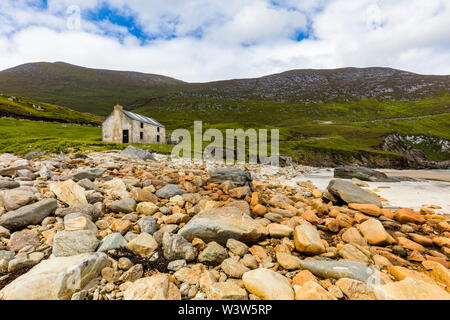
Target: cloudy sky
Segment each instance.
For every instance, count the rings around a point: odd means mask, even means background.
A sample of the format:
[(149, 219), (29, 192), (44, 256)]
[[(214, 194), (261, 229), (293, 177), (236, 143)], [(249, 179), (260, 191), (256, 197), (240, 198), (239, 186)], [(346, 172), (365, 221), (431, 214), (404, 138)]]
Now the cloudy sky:
[(186, 81), (203, 81), (260, 76), (292, 69), (385, 66), (426, 74), (450, 74), (450, 1), (445, 0), (75, 0), (0, 0), (0, 70), (29, 62), (46, 61), (51, 62), (62, 61), (87, 67), (137, 71), (167, 75)]

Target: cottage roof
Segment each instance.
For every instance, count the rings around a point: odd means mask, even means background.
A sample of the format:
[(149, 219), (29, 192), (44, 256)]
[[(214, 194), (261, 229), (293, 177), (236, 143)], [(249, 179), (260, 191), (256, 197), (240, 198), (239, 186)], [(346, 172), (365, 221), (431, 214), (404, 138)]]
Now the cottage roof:
[(151, 118), (137, 114), (122, 109), (122, 110), (126, 116), (127, 115), (130, 118), (134, 120), (135, 120), (149, 124), (160, 127), (165, 128), (165, 126), (164, 126), (155, 120)]

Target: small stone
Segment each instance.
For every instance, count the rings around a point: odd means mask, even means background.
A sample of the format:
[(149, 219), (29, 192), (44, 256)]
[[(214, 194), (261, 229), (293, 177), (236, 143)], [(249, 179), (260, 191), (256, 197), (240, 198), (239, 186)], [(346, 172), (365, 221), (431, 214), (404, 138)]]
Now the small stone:
[(177, 195), (181, 195), (185, 193), (187, 193), (177, 185), (171, 184), (169, 184), (160, 189), (155, 193), (157, 197), (164, 199), (168, 199)]
[(303, 286), (294, 285), (295, 300), (338, 300), (321, 286), (321, 285), (314, 281), (307, 281)]
[(221, 264), (227, 257), (228, 259), (228, 254), (225, 248), (215, 242), (210, 242), (206, 247), (198, 256), (198, 261), (201, 263), (215, 266)]
[(124, 300), (181, 300), (181, 294), (177, 286), (170, 281), (168, 276), (164, 274), (160, 274), (140, 279), (136, 281), (127, 288), (124, 293)]
[(381, 215), (382, 213), (381, 208), (374, 204), (366, 204), (350, 203), (349, 206), (349, 208), (356, 210), (369, 215), (377, 217)]
[(158, 244), (150, 234), (146, 233), (141, 233), (140, 235), (131, 241), (125, 247), (132, 251), (136, 254), (144, 256), (148, 256), (152, 254), (158, 247)]
[(251, 269), (257, 269), (258, 267), (258, 263), (254, 256), (250, 254), (245, 254), (243, 258), (242, 259), (242, 264), (247, 267)]
[(141, 264), (137, 264), (133, 266), (130, 269), (123, 273), (119, 279), (119, 281), (128, 282), (134, 282), (139, 279), (143, 276), (143, 267)]
[(126, 271), (130, 269), (133, 265), (132, 261), (130, 259), (123, 257), (118, 259), (118, 265), (119, 269), (124, 270)]
[(352, 227), (353, 228), (348, 228), (342, 235), (342, 240), (343, 240), (348, 243), (356, 244), (365, 247), (363, 246), (367, 246), (367, 241), (356, 228)]
[(278, 262), (284, 269), (289, 270), (296, 270), (301, 268), (300, 261), (300, 259), (292, 255), (286, 253), (280, 252), (276, 252), (276, 257)]
[(130, 198), (126, 198), (124, 199), (119, 201), (115, 201), (111, 202), (108, 206), (108, 209), (114, 212), (130, 213), (135, 211), (136, 207), (136, 202), (134, 199)]
[(108, 235), (103, 239), (103, 240), (100, 246), (97, 250), (99, 252), (105, 252), (111, 250), (125, 247), (127, 244), (127, 242), (123, 236), (119, 233), (113, 233)]
[(358, 262), (362, 264), (367, 265), (369, 264), (369, 258), (362, 252), (357, 248), (351, 244), (345, 244), (339, 251), (340, 256), (347, 260)]
[(373, 219), (369, 219), (359, 225), (359, 229), (368, 242), (369, 244), (376, 245), (385, 245), (391, 243), (390, 237), (379, 220)]
[(277, 238), (290, 237), (291, 237), (294, 232), (294, 229), (286, 225), (279, 224), (275, 223), (270, 223), (267, 227), (269, 233), (271, 237)]
[(40, 246), (40, 242), (39, 237), (37, 233), (32, 231), (27, 231), (26, 230), (22, 231), (14, 232), (11, 236), (8, 243), (8, 247), (11, 251), (15, 251), (17, 252), (21, 250), (23, 248), (30, 245), (36, 248)]
[(199, 283), (200, 279), (200, 275), (189, 267), (184, 267), (174, 273), (174, 276), (178, 281), (192, 285)]
[(169, 271), (177, 271), (184, 267), (186, 267), (187, 263), (185, 259), (181, 259), (179, 260), (175, 260), (170, 262), (167, 267)]
[(193, 261), (197, 257), (198, 253), (197, 249), (194, 246), (181, 236), (177, 234), (173, 234), (165, 232), (162, 238), (162, 243), (163, 253), (165, 258), (170, 261), (182, 259), (189, 261)]
[(317, 281), (316, 277), (308, 270), (302, 270), (295, 276), (292, 282), (292, 285), (302, 286), (308, 282), (311, 281)]
[(319, 234), (316, 228), (312, 226), (308, 225), (300, 225), (295, 228), (294, 233), (294, 241), (296, 249), (300, 252), (307, 254), (315, 255), (323, 253), (326, 251)]
[(137, 223), (139, 225), (141, 232), (144, 232), (153, 235), (158, 229), (158, 219), (152, 216), (144, 216), (146, 217), (142, 217)]
[(148, 215), (146, 216), (152, 215), (159, 210), (158, 206), (151, 202), (141, 202), (137, 205), (136, 210), (136, 212), (141, 213), (139, 214)]
[(80, 186), (72, 180), (68, 180), (63, 182), (50, 185), (50, 189), (57, 197), (61, 201), (69, 205), (70, 206), (78, 204), (88, 204), (85, 194), (85, 189)]
[(288, 280), (283, 276), (273, 271), (268, 269), (261, 268), (255, 270), (249, 271), (244, 274), (242, 278), (246, 289), (252, 294), (257, 296), (263, 300), (294, 300), (294, 291), (291, 286)]
[(248, 253), (248, 246), (244, 243), (234, 239), (231, 238), (227, 240), (226, 247), (233, 253), (237, 255), (242, 257)]
[(54, 237), (53, 242), (53, 255), (57, 257), (64, 257), (76, 255), (80, 254), (85, 253), (95, 252), (96, 248), (98, 247), (99, 241), (97, 240), (95, 232), (87, 230), (81, 230), (77, 231), (61, 231), (57, 233)]
[(238, 261), (232, 258), (228, 258), (223, 261), (221, 265), (220, 265), (222, 270), (230, 277), (237, 278), (242, 278), (243, 274), (251, 270), (245, 266)]
[(242, 288), (234, 283), (228, 282), (222, 282), (220, 283), (213, 283), (208, 289), (208, 299), (215, 300), (248, 300), (248, 295), (246, 291)]
[(336, 286), (340, 288), (343, 293), (351, 300), (375, 300), (375, 295), (367, 287), (363, 282), (353, 279), (346, 278), (342, 278), (336, 281)]
[(413, 223), (422, 224), (425, 222), (425, 218), (420, 215), (420, 213), (415, 212), (409, 209), (400, 209), (396, 211), (394, 215), (394, 219), (402, 223)]

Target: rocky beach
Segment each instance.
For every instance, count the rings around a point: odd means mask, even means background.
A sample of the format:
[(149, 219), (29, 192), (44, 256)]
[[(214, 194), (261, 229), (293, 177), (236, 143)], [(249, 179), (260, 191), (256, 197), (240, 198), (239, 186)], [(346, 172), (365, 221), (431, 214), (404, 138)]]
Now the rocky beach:
[(39, 153), (31, 153), (23, 158), (10, 154), (0, 154), (0, 299), (7, 300), (431, 300), (450, 300), (450, 215), (449, 182), (445, 179), (422, 180), (423, 176), (388, 172), (383, 173), (357, 168), (322, 169), (294, 166), (276, 168), (260, 165), (226, 165), (215, 163), (191, 163), (129, 147), (125, 151), (45, 156)]

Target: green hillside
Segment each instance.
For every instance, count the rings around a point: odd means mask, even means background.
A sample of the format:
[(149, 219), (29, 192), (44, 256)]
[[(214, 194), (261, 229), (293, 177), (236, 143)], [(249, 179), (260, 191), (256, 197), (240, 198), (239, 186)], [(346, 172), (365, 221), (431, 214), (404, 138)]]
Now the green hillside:
[(5, 117), (19, 118), (37, 120), (50, 121), (91, 125), (100, 125), (101, 123), (100, 119), (96, 116), (88, 113), (83, 113), (67, 108), (46, 103), (38, 102), (25, 98), (2, 94), (0, 94), (0, 116)]

